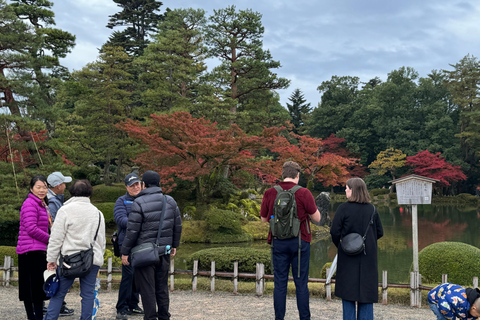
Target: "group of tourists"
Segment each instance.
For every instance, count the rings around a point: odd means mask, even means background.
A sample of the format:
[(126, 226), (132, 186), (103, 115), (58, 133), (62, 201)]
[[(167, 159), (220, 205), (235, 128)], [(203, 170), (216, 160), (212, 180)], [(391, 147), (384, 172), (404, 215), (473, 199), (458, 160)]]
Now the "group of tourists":
[[(95, 286), (99, 270), (104, 263), (105, 239), (105, 222), (103, 214), (89, 201), (94, 189), (88, 180), (76, 180), (69, 189), (70, 197), (65, 203), (63, 194), (67, 183), (72, 182), (72, 178), (55, 171), (46, 178), (42, 175), (34, 176), (31, 180), (28, 194), (21, 208), (19, 234), (16, 251), (18, 255), (19, 299), (23, 301), (28, 320), (53, 320), (65, 315), (74, 315), (74, 310), (66, 307), (64, 299), (75, 279), (79, 277), (81, 302), (81, 320), (91, 320), (94, 313)], [(159, 173), (146, 170), (141, 179), (135, 174), (126, 175), (125, 184), (128, 192), (117, 200), (114, 215), (117, 222), (121, 239), (122, 265), (122, 278), (117, 306), (117, 319), (127, 319), (127, 315), (136, 314), (144, 315), (144, 319), (169, 319), (169, 301), (167, 284), (170, 256), (174, 256), (179, 245), (182, 227), (179, 208), (173, 198), (162, 194)], [(171, 248), (168, 252), (158, 253), (160, 259), (149, 265), (132, 269), (130, 265), (130, 255), (135, 246), (156, 241), (161, 244), (167, 245)], [(140, 294), (142, 299), (143, 310), (138, 306)], [(162, 230), (161, 237), (157, 239), (158, 229)], [(70, 263), (77, 256), (81, 258), (74, 263)], [(43, 303), (50, 298), (47, 308)], [(78, 264), (80, 272), (75, 273)]]
[[(103, 265), (105, 246), (105, 223), (103, 215), (90, 201), (93, 189), (88, 180), (76, 180), (69, 189), (71, 198), (64, 203), (63, 191), (73, 179), (55, 171), (46, 178), (40, 175), (31, 178), (29, 192), (21, 208), (19, 234), (17, 247), (19, 279), (19, 298), (23, 303), (29, 320), (51, 320), (63, 315), (71, 315), (75, 312), (65, 305), (64, 299), (76, 277), (67, 276), (64, 269), (70, 267), (65, 261), (79, 252), (93, 251), (93, 258), (88, 270), (80, 275), (81, 320), (91, 319), (94, 311), (94, 290), (99, 268)], [(182, 227), (180, 211), (175, 199), (162, 193), (159, 173), (147, 170), (141, 178), (134, 172), (125, 177), (126, 194), (117, 199), (114, 208), (114, 218), (117, 224), (117, 254), (122, 260), (122, 274), (116, 307), (116, 319), (125, 320), (132, 314), (143, 315), (144, 319), (170, 319), (169, 307), (168, 276), (170, 257), (175, 255), (180, 242)], [(311, 234), (310, 221), (320, 223), (321, 215), (309, 190), (298, 185), (301, 169), (297, 163), (288, 160), (283, 167), (283, 181), (265, 192), (260, 210), (261, 221), (271, 224), (267, 242), (271, 244), (274, 279), (273, 303), (276, 320), (284, 320), (288, 280), (290, 269), (295, 283), (298, 313), (301, 320), (311, 319), (308, 284)], [(374, 320), (373, 303), (378, 302), (377, 240), (383, 236), (383, 228), (377, 209), (372, 205), (365, 182), (360, 178), (351, 178), (346, 183), (347, 201), (339, 206), (332, 221), (330, 233), (338, 252), (335, 288), (335, 295), (342, 299), (343, 320)], [(431, 290), (428, 295), (428, 303), (437, 319), (476, 319), (480, 317), (480, 290), (445, 283)], [(136, 254), (142, 245), (154, 243), (157, 249), (154, 263), (140, 264)], [(58, 285), (45, 309), (44, 274), (55, 273)], [(138, 305), (141, 299), (143, 309)]]

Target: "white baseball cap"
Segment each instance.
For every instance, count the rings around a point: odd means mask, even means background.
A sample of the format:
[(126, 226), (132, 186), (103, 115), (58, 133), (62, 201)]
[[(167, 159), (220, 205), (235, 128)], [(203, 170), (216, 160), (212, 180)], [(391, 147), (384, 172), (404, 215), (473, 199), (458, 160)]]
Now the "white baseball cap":
[(55, 187), (63, 183), (68, 183), (72, 181), (72, 177), (68, 176), (64, 176), (61, 172), (54, 172), (48, 176), (47, 179), (48, 184), (52, 187)]

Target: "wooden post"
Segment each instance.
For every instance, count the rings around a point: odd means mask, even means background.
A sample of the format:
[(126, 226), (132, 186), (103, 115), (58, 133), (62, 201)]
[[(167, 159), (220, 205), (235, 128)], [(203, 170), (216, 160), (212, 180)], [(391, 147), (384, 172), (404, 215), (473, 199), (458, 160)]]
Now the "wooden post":
[(234, 264), (234, 268), (233, 281), (234, 287), (233, 294), (235, 294), (235, 296), (238, 292), (238, 261), (235, 261)]
[(383, 305), (387, 305), (387, 293), (388, 287), (387, 274), (387, 270), (383, 270), (382, 273), (382, 303)]
[(112, 282), (112, 257), (109, 257), (108, 259), (107, 276), (107, 291), (110, 292), (111, 292)]
[(421, 302), (422, 298), (420, 286), (421, 286), (421, 275), (418, 271), (416, 274), (417, 279), (416, 282), (417, 286), (416, 293), (416, 306), (419, 308), (421, 308)]
[(195, 292), (197, 291), (197, 287), (198, 269), (198, 260), (194, 260), (193, 265), (193, 272), (192, 277), (193, 275), (192, 282), (192, 291)]
[(478, 287), (478, 277), (474, 277), (473, 280), (473, 289), (479, 288)]
[(417, 204), (412, 204), (412, 232), (413, 252), (413, 272), (419, 272), (418, 257), (418, 221), (417, 208)]
[(5, 256), (4, 261), (3, 281), (3, 286), (9, 287), (10, 276), (11, 258), (10, 256)]
[(416, 278), (415, 273), (413, 270), (410, 274), (410, 288), (411, 306), (414, 307), (415, 305), (415, 301), (416, 297), (415, 293), (416, 285)]
[(256, 295), (258, 296), (262, 296), (264, 291), (263, 284), (264, 271), (264, 267), (263, 263), (256, 263)]
[(447, 280), (448, 278), (447, 274), (442, 274), (442, 283), (446, 283), (449, 281)]
[(174, 290), (174, 259), (171, 259), (170, 264), (170, 291), (173, 292)]
[(214, 293), (215, 291), (215, 261), (211, 261), (211, 292)]
[[(330, 301), (332, 300), (331, 295), (331, 284), (330, 282), (327, 284), (325, 284), (326, 298), (329, 302)], [(330, 267), (326, 268), (326, 274), (328, 275), (330, 271)]]

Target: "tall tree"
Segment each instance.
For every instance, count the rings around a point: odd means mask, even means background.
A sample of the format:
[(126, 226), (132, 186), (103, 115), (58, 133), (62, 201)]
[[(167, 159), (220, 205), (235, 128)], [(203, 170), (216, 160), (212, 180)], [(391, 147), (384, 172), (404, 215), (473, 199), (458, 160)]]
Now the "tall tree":
[(43, 120), (51, 132), (54, 128), (56, 115), (53, 109), (54, 102), (55, 88), (59, 81), (59, 75), (66, 74), (66, 69), (60, 65), (59, 58), (63, 58), (70, 52), (74, 45), (75, 37), (69, 33), (53, 27), (55, 23), (54, 14), (51, 10), (53, 3), (45, 0), (12, 0), (12, 5), (7, 5), (4, 1), (0, 2), (2, 19), (0, 19), (0, 87), (4, 95), (3, 99), (11, 114), (17, 117), (27, 115), (33, 119)]
[(289, 84), (289, 80), (277, 76), (272, 70), (280, 68), (280, 62), (273, 60), (270, 52), (263, 49), (263, 38), (264, 28), (261, 22), (261, 14), (250, 9), (237, 11), (233, 4), (225, 9), (215, 10), (213, 15), (209, 18), (210, 22), (206, 28), (206, 38), (210, 46), (210, 56), (220, 59), (221, 64), (212, 70), (224, 91), (224, 98), (232, 99), (231, 113), (236, 113), (238, 106), (247, 95), (258, 90), (273, 90), (286, 88)]
[(159, 32), (145, 50), (143, 55), (136, 60), (136, 64), (141, 71), (140, 78), (143, 88), (142, 100), (149, 108), (151, 112), (161, 112), (178, 110), (189, 111), (193, 110), (193, 105), (202, 99), (201, 88), (200, 84), (202, 75), (206, 69), (205, 61), (206, 51), (201, 30), (206, 22), (205, 13), (202, 9), (196, 9), (177, 9), (166, 13), (164, 19), (158, 26)]
[(71, 143), (71, 158), (75, 158), (78, 165), (89, 165), (94, 164), (103, 168), (103, 182), (108, 185), (123, 176), (122, 170), (116, 170), (116, 176), (112, 175), (112, 163), (119, 168), (131, 158), (138, 147), (126, 135), (123, 131), (114, 126), (130, 116), (130, 98), (133, 86), (132, 75), (128, 72), (131, 59), (120, 47), (112, 47), (104, 46), (100, 54), (99, 60), (89, 64), (81, 70), (72, 74), (74, 83), (69, 83), (65, 90), (69, 90), (75, 94), (74, 112), (61, 122), (62, 127), (59, 131), (60, 138)]
[(291, 117), (293, 126), (294, 126), (293, 131), (297, 134), (302, 131), (304, 125), (305, 119), (312, 111), (311, 104), (307, 102), (301, 90), (296, 88), (289, 98), (290, 103), (287, 103), (287, 107)]
[(126, 52), (133, 56), (140, 56), (148, 44), (150, 36), (158, 31), (158, 24), (161, 20), (163, 15), (159, 14), (159, 9), (164, 3), (154, 0), (112, 0), (123, 10), (115, 14), (111, 15), (107, 27), (111, 29), (118, 27), (126, 27), (123, 31), (114, 31), (106, 44), (109, 46), (120, 46), (124, 48)]

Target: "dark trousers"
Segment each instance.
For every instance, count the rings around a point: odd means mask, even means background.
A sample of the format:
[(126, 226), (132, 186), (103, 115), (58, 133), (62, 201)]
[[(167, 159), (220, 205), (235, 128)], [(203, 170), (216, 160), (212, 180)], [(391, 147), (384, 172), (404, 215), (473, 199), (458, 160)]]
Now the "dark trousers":
[(301, 246), (300, 277), (298, 277), (298, 254), (299, 238), (292, 238), (290, 239), (273, 239), (272, 246), (272, 256), (274, 271), (274, 292), (273, 296), (274, 300), (275, 320), (284, 320), (286, 309), (286, 298), (289, 272), (291, 267), (293, 277), (296, 289), (296, 294), (297, 306), (300, 320), (308, 320), (311, 318), (309, 306), (309, 296), (308, 281), (309, 271), (310, 249), (310, 243), (303, 240)]
[(142, 298), (142, 303), (144, 311), (144, 320), (154, 320), (159, 319), (161, 320), (170, 319), (169, 306), (168, 278), (168, 274), (170, 262), (170, 255), (162, 255), (158, 263), (150, 266), (134, 269), (135, 278), (135, 282)]
[(118, 300), (116, 305), (117, 313), (119, 313), (123, 311), (127, 311), (128, 309), (132, 309), (138, 306), (139, 300), (139, 294), (134, 284), (134, 273), (132, 265), (122, 265), (122, 275), (121, 282), (119, 288)]

